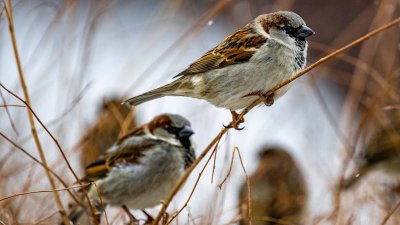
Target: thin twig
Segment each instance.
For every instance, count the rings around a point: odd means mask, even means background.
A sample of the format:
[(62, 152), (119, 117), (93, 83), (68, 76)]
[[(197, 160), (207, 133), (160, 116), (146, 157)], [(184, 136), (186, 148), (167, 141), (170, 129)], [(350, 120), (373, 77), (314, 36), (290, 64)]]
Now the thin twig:
[[(314, 63), (280, 84), (271, 89), (270, 92), (275, 92), (279, 89), (297, 79), (302, 76), (306, 73), (328, 60), (364, 41), (381, 32), (400, 23), (400, 18), (398, 18), (374, 30), (359, 38), (345, 46), (335, 51), (320, 59)], [(188, 178), (191, 173), (194, 169), (210, 150), (217, 142), (230, 128), (226, 128), (224, 127), (214, 139), (210, 143), (203, 151), (191, 166), (185, 173), (178, 182), (170, 194), (165, 202), (165, 210), (169, 205), (173, 198), (183, 185)], [(262, 99), (257, 99), (249, 106), (242, 111), (238, 116), (237, 120), (231, 122), (229, 127), (234, 127), (237, 123), (243, 119), (243, 118), (249, 111), (262, 102)], [(163, 215), (164, 211), (160, 211), (157, 216), (154, 220), (152, 224), (157, 225)]]
[(58, 214), (57, 210), (56, 212), (54, 212), (42, 219), (41, 219), (32, 225), (37, 225), (40, 224), (38, 225), (42, 224), (46, 224), (43, 222), (50, 218), (57, 214)]
[(252, 214), (251, 199), (252, 201), (251, 192), (250, 183), (250, 179), (244, 165), (240, 152), (239, 148), (235, 146), (234, 149), (235, 150), (238, 152), (239, 159), (244, 173), (246, 177), (246, 181), (248, 192), (248, 217), (249, 225), (252, 225)]
[[(342, 55), (338, 57), (338, 59), (344, 62), (348, 63), (368, 74), (369, 74), (374, 81), (385, 90), (387, 89), (391, 91), (390, 92), (389, 98), (390, 97), (395, 101), (399, 101), (400, 97), (398, 93), (396, 93), (396, 89), (393, 87), (394, 85), (386, 80), (377, 70), (367, 63), (359, 59), (348, 54), (342, 54)], [(332, 51), (335, 49), (327, 45), (320, 43), (314, 43), (313, 41), (313, 45), (312, 48), (315, 49), (326, 52)]]
[[(7, 117), (13, 130), (18, 137), (19, 135), (19, 134), (16, 127), (14, 122), (13, 121), (10, 113), (8, 107), (11, 106), (19, 107), (19, 104), (18, 106), (16, 105), (6, 104), (6, 100), (1, 90), (0, 91), (0, 96), (2, 100), (4, 105), (0, 105), (0, 107), (5, 107), (5, 112), (6, 110)], [(1, 19), (1, 15), (3, 11), (3, 9), (0, 13), (0, 17)], [(4, 5), (3, 8), (4, 10)], [(23, 105), (22, 107), (24, 107)]]
[(101, 191), (99, 189), (97, 184), (95, 183), (92, 184), (95, 186), (96, 190), (98, 196), (103, 209), (104, 209), (104, 212), (107, 225), (109, 225), (108, 217), (107, 214), (105, 205), (103, 201)]
[(91, 185), (91, 183), (87, 183), (89, 184), (80, 185), (64, 188), (55, 189), (47, 190), (34, 191), (19, 193), (11, 195), (6, 197), (0, 198), (0, 202), (3, 201), (20, 196), (32, 194), (41, 193), (51, 193), (55, 191), (57, 192), (60, 191), (64, 191), (72, 189), (81, 188), (85, 186)]
[(218, 150), (218, 145), (219, 141), (216, 146), (216, 150), (217, 149), (214, 155), (213, 165), (211, 177), (211, 184), (213, 184), (214, 177), (216, 165), (216, 162)]
[(233, 150), (232, 155), (230, 162), (230, 165), (227, 173), (222, 182), (221, 181), (219, 185), (218, 183), (218, 188), (221, 189), (222, 189), (223, 184), (224, 184), (230, 175), (231, 173), (231, 171), (233, 167), (233, 165), (235, 153), (236, 152), (234, 148), (234, 152)]
[[(30, 158), (34, 161), (40, 165), (46, 170), (48, 170), (66, 189), (68, 186), (64, 180), (55, 172), (37, 159), (27, 151), (10, 139), (2, 133), (0, 131), (0, 136), (1, 136), (6, 140), (12, 145), (16, 148), (21, 151)], [(81, 202), (75, 197), (76, 196), (69, 191), (68, 192), (73, 199), (79, 204)]]
[[(34, 174), (37, 167), (34, 166), (35, 164), (31, 162), (29, 167), (29, 171), (27, 172), (24, 184), (22, 184), (22, 187), (21, 192), (25, 192), (29, 190), (33, 185), (32, 182), (37, 180), (33, 178), (35, 178)], [(27, 198), (24, 198), (16, 204), (15, 208), (20, 209), (25, 205)], [(15, 212), (15, 217), (18, 218), (19, 218), (20, 214), (25, 210), (19, 210)]]
[(2, 104), (4, 105), (0, 105), (0, 107), (4, 108), (13, 107), (19, 107), (24, 108), (25, 106), (24, 105), (10, 104)]
[[(13, 49), (18, 70), (20, 81), (21, 86), (28, 106), (30, 104), (30, 99), (25, 81), (25, 80), (19, 55), (16, 41), (13, 21), (11, 0), (7, 0), (5, 7), (6, 12), (9, 24), (9, 32), (11, 37)], [(70, 222), (64, 208), (59, 195), (57, 191), (53, 191), (57, 188), (56, 187), (54, 180), (47, 168), (45, 171), (51, 187), (52, 187), (52, 190), (56, 204), (65, 224), (70, 225)], [(31, 131), (35, 141), (36, 146), (40, 156), (42, 163), (47, 166), (47, 161), (38, 135), (36, 130), (36, 126), (34, 120), (32, 112), (29, 110), (27, 110), (29, 121), (31, 127)]]
[(5, 10), (5, 5), (3, 2), (2, 5), (0, 12), (0, 23), (1, 21), (1, 20), (3, 13)]
[(201, 171), (199, 173), (195, 183), (193, 187), (189, 196), (184, 204), (171, 218), (166, 224), (169, 225), (183, 210), (188, 204), (191, 198), (194, 193), (195, 190), (202, 175), (207, 166), (214, 154), (216, 154), (218, 147), (218, 145), (222, 136), (218, 139), (218, 140), (211, 154), (207, 160)]
[(400, 205), (400, 200), (387, 214), (384, 218), (380, 224), (381, 225), (385, 225), (390, 218), (395, 212), (396, 211), (399, 209)]
[[(74, 109), (82, 99), (84, 95), (84, 94), (89, 88), (91, 84), (92, 83), (88, 83), (81, 91), (71, 102), (70, 106), (65, 109), (64, 111), (54, 118), (45, 123), (47, 128), (48, 128), (56, 124), (61, 122), (63, 117), (64, 117)], [(20, 143), (24, 143), (30, 140), (30, 136), (22, 137)], [(44, 129), (42, 128), (38, 130), (39, 135)]]
[[(33, 110), (29, 104), (14, 93), (10, 90), (6, 88), (3, 84), (0, 83), (0, 86), (23, 103), (24, 103), (30, 113), (31, 116), (32, 114), (41, 125), (55, 143), (58, 149), (67, 165), (68, 168), (71, 172), (79, 185), (83, 185), (81, 181), (73, 169), (67, 158), (58, 141), (47, 128), (37, 115)], [(88, 202), (89, 207), (91, 211), (93, 221), (95, 221), (95, 211), (88, 195), (85, 189), (83, 191), (84, 196)], [(94, 223), (97, 224), (97, 222)], [(37, 131), (36, 134), (37, 136)]]

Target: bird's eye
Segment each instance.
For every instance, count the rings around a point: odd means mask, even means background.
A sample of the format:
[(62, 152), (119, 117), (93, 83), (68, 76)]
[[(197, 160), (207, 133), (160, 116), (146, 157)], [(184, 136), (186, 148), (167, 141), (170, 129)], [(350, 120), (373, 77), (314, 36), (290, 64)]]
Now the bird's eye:
[(284, 26), (285, 25), (281, 26), (277, 26), (278, 29), (286, 33), (291, 37), (295, 37), (296, 32), (296, 28), (295, 30), (294, 28), (289, 26)]
[(170, 133), (175, 134), (179, 132), (180, 129), (175, 127), (169, 126), (169, 125), (164, 128), (168, 131), (166, 132)]
[(296, 33), (296, 29), (295, 29), (291, 27), (284, 27), (284, 30), (289, 36), (294, 37)]

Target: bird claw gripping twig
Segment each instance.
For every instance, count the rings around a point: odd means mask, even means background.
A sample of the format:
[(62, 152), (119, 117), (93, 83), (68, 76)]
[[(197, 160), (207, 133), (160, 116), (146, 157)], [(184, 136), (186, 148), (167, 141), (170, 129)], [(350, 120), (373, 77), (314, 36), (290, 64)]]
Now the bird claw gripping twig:
[(246, 127), (243, 127), (239, 128), (239, 125), (244, 122), (245, 122), (244, 118), (243, 117), (239, 118), (239, 115), (234, 111), (230, 111), (232, 116), (232, 122), (227, 125), (223, 125), (225, 128), (230, 129), (228, 128), (233, 128), (237, 130), (242, 130)]
[(248, 94), (242, 97), (254, 96), (258, 96), (266, 106), (272, 106), (274, 102), (274, 97), (275, 93), (271, 91), (268, 91), (268, 92), (264, 94), (264, 93), (260, 91), (256, 91), (258, 92), (255, 92)]

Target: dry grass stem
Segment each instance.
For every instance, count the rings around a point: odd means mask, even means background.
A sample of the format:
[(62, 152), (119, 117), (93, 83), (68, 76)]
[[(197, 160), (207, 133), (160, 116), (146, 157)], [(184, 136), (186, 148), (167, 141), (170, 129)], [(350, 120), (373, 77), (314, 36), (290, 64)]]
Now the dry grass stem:
[[(19, 132), (18, 132), (14, 122), (13, 121), (10, 113), (8, 107), (25, 107), (21, 105), (18, 105), (6, 104), (6, 101), (4, 96), (1, 90), (0, 91), (0, 96), (4, 105), (0, 105), (0, 107), (5, 107), (5, 112), (6, 110), (7, 117), (14, 132), (17, 136), (19, 136)], [(4, 5), (3, 8), (1, 12), (0, 13), (0, 18), (1, 18), (3, 10), (4, 10)]]
[(93, 183), (94, 187), (95, 185), (96, 191), (98, 196), (103, 209), (104, 209), (104, 212), (107, 225), (109, 225), (109, 222), (106, 210), (106, 207), (103, 201), (101, 192), (96, 183)]
[(3, 104), (5, 105), (0, 105), (0, 107), (8, 108), (9, 107), (20, 107), (24, 108), (26, 106), (22, 105), (10, 104)]
[[(29, 104), (14, 93), (8, 89), (3, 85), (0, 82), (0, 86), (8, 92), (19, 100), (24, 103), (30, 113), (30, 115), (33, 115), (40, 124), (55, 143), (58, 149), (62, 156), (62, 157), (66, 164), (68, 168), (71, 172), (79, 185), (83, 185), (82, 184), (79, 178), (73, 169), (60, 145), (58, 141), (47, 128), (37, 115), (33, 110)], [(94, 224), (98, 224), (96, 220), (95, 219), (95, 210), (87, 193), (86, 190), (83, 190), (84, 197), (85, 197), (87, 201), (92, 215), (91, 215), (94, 222)], [(45, 164), (47, 168), (48, 168), (47, 164), (43, 163), (44, 164)], [(35, 130), (36, 132), (36, 127)]]
[(215, 148), (216, 150), (214, 155), (213, 164), (212, 172), (211, 177), (211, 184), (213, 184), (214, 176), (215, 175), (216, 161), (218, 150), (219, 141), (218, 141)]
[[(25, 81), (21, 63), (18, 51), (17, 46), (14, 29), (12, 13), (12, 7), (11, 0), (7, 0), (7, 2), (5, 5), (5, 9), (7, 16), (9, 24), (9, 29), (12, 42), (13, 49), (18, 70), (21, 85), (27, 105), (30, 105), (30, 100), (27, 88)], [(54, 180), (49, 171), (49, 170), (45, 169), (45, 172), (51, 186), (54, 197), (56, 204), (65, 224), (70, 225), (70, 223), (62, 203), (59, 195), (57, 191), (55, 191), (56, 187)], [(46, 158), (42, 148), (42, 146), (37, 133), (35, 124), (32, 112), (29, 110), (27, 110), (29, 121), (31, 127), (31, 131), (35, 141), (36, 146), (40, 156), (42, 162), (47, 168), (48, 166)]]
[(218, 184), (218, 188), (221, 189), (222, 189), (223, 184), (224, 184), (230, 175), (231, 173), (231, 171), (233, 167), (234, 158), (236, 150), (235, 152), (235, 147), (234, 150), (232, 153), (232, 154), (229, 167), (228, 171), (226, 175), (220, 184)]
[(202, 169), (199, 173), (195, 183), (193, 187), (189, 196), (184, 204), (171, 218), (167, 223), (167, 225), (171, 223), (183, 210), (188, 204), (195, 191), (199, 181), (203, 173), (211, 159), (216, 153), (218, 148), (218, 144), (219, 144), (221, 138), (219, 138), (219, 139), (214, 147), (212, 152)]
[[(21, 151), (35, 162), (37, 163), (45, 169), (49, 171), (66, 189), (68, 187), (67, 183), (54, 171), (50, 168), (48, 167), (37, 159), (27, 151), (23, 148), (10, 139), (2, 133), (0, 131), (0, 136), (2, 137), (12, 145), (16, 148)], [(80, 203), (80, 201), (76, 198), (74, 194), (68, 190), (68, 192), (73, 199), (78, 203)]]
[[(83, 97), (90, 85), (90, 84), (91, 83), (87, 84), (77, 96), (71, 102), (70, 106), (66, 107), (66, 109), (61, 113), (57, 116), (46, 123), (47, 124), (46, 127), (48, 128), (53, 126), (56, 124), (61, 122), (63, 118), (75, 108), (82, 99)], [(27, 142), (31, 137), (31, 136), (22, 137), (20, 142), (23, 143)], [(38, 129), (38, 132), (39, 134), (45, 130), (42, 127)]]
[(241, 166), (246, 177), (246, 181), (248, 198), (248, 217), (249, 225), (252, 225), (252, 206), (251, 201), (252, 199), (251, 194), (250, 179), (244, 165), (239, 148), (235, 146), (234, 148), (234, 152), (236, 150), (238, 153), (239, 158)]
[(13, 198), (20, 196), (28, 195), (32, 194), (43, 193), (52, 193), (60, 191), (64, 191), (74, 189), (80, 188), (91, 185), (91, 183), (87, 183), (89, 184), (79, 185), (71, 187), (56, 189), (46, 190), (34, 191), (19, 193), (11, 195), (6, 197), (0, 198), (0, 202)]
[(400, 205), (400, 201), (391, 209), (389, 210), (391, 211), (388, 211), (387, 215), (386, 215), (380, 224), (381, 225), (385, 225), (393, 214), (399, 209)]

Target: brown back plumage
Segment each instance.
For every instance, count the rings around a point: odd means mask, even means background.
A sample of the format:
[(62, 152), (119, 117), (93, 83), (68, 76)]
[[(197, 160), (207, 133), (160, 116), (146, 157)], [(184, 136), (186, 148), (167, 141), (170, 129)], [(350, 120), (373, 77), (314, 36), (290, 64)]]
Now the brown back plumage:
[(113, 99), (105, 101), (104, 105), (103, 105), (97, 121), (84, 135), (79, 144), (82, 150), (81, 165), (85, 167), (97, 159), (99, 155), (103, 153), (116, 142), (119, 137), (126, 134), (129, 130), (133, 129), (136, 125), (135, 117), (132, 108), (126, 105), (122, 105), (122, 99)]
[[(259, 166), (250, 178), (250, 183), (252, 198), (252, 222), (256, 225), (269, 225), (282, 224), (282, 222), (300, 224), (306, 207), (306, 185), (302, 173), (293, 158), (285, 151), (278, 148), (269, 148), (261, 153)], [(240, 224), (250, 224), (246, 220), (248, 217), (248, 192), (246, 184), (243, 184), (240, 193), (240, 202), (239, 209), (243, 219)]]

